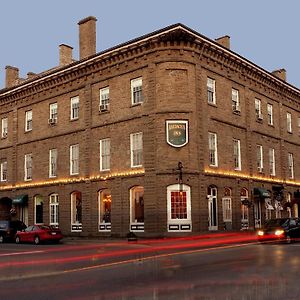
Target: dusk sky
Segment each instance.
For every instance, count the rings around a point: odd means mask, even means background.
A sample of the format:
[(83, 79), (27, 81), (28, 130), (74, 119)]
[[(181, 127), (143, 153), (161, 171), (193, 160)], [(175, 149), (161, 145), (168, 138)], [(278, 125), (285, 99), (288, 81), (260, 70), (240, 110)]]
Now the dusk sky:
[(228, 34), (231, 38), (231, 49), (246, 58), (268, 71), (285, 68), (287, 72), (287, 81), (300, 89), (300, 59), (299, 18), (300, 2), (291, 0), (284, 1), (278, 0), (253, 0), (249, 1), (235, 0), (216, 0), (212, 1), (192, 0), (154, 0), (148, 1), (138, 0), (114, 0), (110, 1), (92, 0), (58, 0), (44, 1), (40, 0), (10, 1), (0, 0), (0, 35), (1, 39), (0, 50), (0, 88), (4, 87), (6, 64), (20, 68), (20, 77), (26, 77), (28, 72), (38, 73), (58, 65), (58, 46), (63, 43), (70, 45), (74, 48), (73, 52), (74, 58), (78, 60), (78, 21), (88, 16), (94, 16), (98, 19), (97, 26), (97, 53), (116, 45), (175, 23), (182, 23), (200, 33), (212, 39)]

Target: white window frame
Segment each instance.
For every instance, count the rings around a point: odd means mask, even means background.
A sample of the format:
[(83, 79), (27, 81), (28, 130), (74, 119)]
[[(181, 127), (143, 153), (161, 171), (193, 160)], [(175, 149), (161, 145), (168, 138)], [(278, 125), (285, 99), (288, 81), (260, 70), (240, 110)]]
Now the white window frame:
[(131, 80), (131, 101), (132, 105), (138, 105), (142, 103), (143, 103), (143, 94), (142, 81), (142, 77), (140, 77)]
[(292, 117), (291, 113), (287, 112), (287, 132), (292, 133)]
[(79, 100), (80, 102), (79, 96), (75, 96), (70, 99), (70, 105), (71, 103), (70, 108), (71, 108), (70, 113), (70, 118), (71, 120), (75, 120), (79, 119)]
[(233, 148), (234, 164), (234, 169), (240, 171), (241, 169), (241, 153), (240, 140), (238, 139), (233, 139)]
[[(167, 187), (167, 214), (168, 232), (191, 232), (192, 230), (191, 204), (191, 190), (190, 186), (183, 184), (174, 184)], [(182, 219), (180, 219), (172, 218), (172, 207), (171, 198), (172, 192), (179, 192), (182, 191), (186, 196), (186, 209), (187, 217)]]
[(1, 123), (1, 136), (2, 138), (6, 138), (8, 134), (8, 118), (6, 117), (7, 118), (2, 118)]
[(215, 84), (215, 80), (209, 77), (207, 77), (207, 95), (208, 103), (211, 104), (216, 105), (216, 93)]
[(102, 88), (100, 89), (99, 96), (99, 110), (100, 112), (109, 111), (109, 105), (110, 107), (109, 98), (109, 88), (108, 86), (104, 88)]
[(218, 167), (218, 158), (217, 141), (217, 135), (216, 133), (208, 132), (208, 139), (209, 157), (209, 165), (214, 167)]
[(232, 222), (232, 201), (231, 197), (223, 197), (222, 200), (223, 219), (224, 222)]
[(99, 141), (100, 155), (100, 171), (109, 171), (110, 169), (110, 138), (105, 138), (107, 139), (102, 139)]
[(257, 169), (259, 173), (263, 172), (263, 149), (262, 145), (256, 145), (256, 153)]
[(24, 159), (24, 180), (27, 181), (31, 181), (32, 179), (32, 153), (28, 153), (30, 154), (25, 154)]
[(263, 118), (261, 106), (261, 100), (256, 98), (255, 99), (255, 109), (256, 119), (258, 120), (262, 120)]
[(50, 104), (49, 107), (49, 123), (54, 124), (52, 123), (57, 123), (58, 115), (58, 106), (57, 102)]
[(294, 164), (293, 153), (288, 153), (288, 172), (289, 172), (288, 176), (290, 179), (294, 179)]
[(233, 112), (240, 112), (240, 105), (239, 94), (239, 90), (232, 88), (231, 98), (232, 100), (232, 108)]
[[(139, 133), (134, 133), (130, 134), (130, 143), (131, 163), (131, 168), (143, 167), (143, 133), (141, 132), (137, 132)], [(138, 159), (137, 158), (137, 157), (141, 159), (140, 160)]]
[(2, 182), (6, 182), (7, 180), (7, 160), (3, 160), (2, 162), (1, 160), (0, 169), (0, 181)]
[(32, 119), (33, 115), (32, 110), (29, 110), (25, 112), (25, 132), (33, 131), (32, 130), (33, 126), (32, 125), (32, 121), (33, 117)]
[(57, 149), (55, 148), (49, 150), (49, 178), (52, 178), (57, 177)]
[(274, 125), (273, 114), (273, 105), (269, 103), (267, 105), (268, 121), (268, 125), (274, 126), (272, 125)]
[(276, 170), (275, 153), (275, 149), (273, 148), (269, 148), (269, 168), (270, 174), (271, 176), (275, 176), (276, 174)]
[(59, 223), (59, 199), (58, 194), (54, 193), (49, 196), (49, 224), (52, 226), (58, 227)]
[[(78, 175), (79, 173), (79, 144), (75, 144), (70, 146), (70, 175)], [(77, 150), (77, 153), (76, 152)], [(77, 155), (77, 158), (76, 156)]]

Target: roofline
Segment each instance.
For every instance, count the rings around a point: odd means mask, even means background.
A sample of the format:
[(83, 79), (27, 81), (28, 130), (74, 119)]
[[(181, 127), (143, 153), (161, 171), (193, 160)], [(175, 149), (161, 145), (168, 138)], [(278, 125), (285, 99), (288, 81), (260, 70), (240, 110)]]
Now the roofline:
[(45, 75), (41, 77), (35, 78), (26, 83), (21, 83), (20, 85), (13, 88), (3, 93), (0, 92), (0, 96), (4, 96), (17, 91), (25, 87), (29, 86), (33, 83), (37, 83), (48, 78), (79, 67), (90, 62), (99, 58), (102, 56), (107, 55), (116, 50), (121, 50), (129, 46), (151, 39), (155, 38), (163, 33), (167, 33), (173, 31), (177, 29), (182, 29), (197, 38), (199, 38), (230, 55), (240, 60), (257, 69), (266, 75), (272, 78), (279, 83), (291, 89), (300, 95), (300, 89), (280, 79), (268, 71), (259, 66), (240, 55), (225, 47), (219, 44), (215, 41), (203, 35), (181, 23), (177, 23), (153, 32), (117, 45), (115, 46), (95, 54), (89, 57), (79, 61), (73, 63), (49, 74)]

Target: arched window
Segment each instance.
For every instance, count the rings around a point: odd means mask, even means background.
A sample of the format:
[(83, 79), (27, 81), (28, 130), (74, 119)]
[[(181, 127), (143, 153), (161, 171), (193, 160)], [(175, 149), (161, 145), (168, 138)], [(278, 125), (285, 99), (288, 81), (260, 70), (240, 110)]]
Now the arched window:
[(72, 231), (81, 231), (82, 229), (82, 193), (78, 191), (74, 191), (71, 195), (71, 221)]
[(110, 231), (111, 227), (111, 208), (112, 200), (111, 193), (109, 189), (105, 189), (98, 192), (99, 213), (99, 231)]
[(231, 197), (232, 195), (232, 189), (228, 187), (225, 187), (224, 190), (224, 196), (227, 197)]
[(34, 197), (35, 205), (35, 218), (34, 223), (37, 224), (43, 224), (43, 197), (41, 195), (37, 195)]
[(240, 192), (241, 206), (241, 229), (248, 229), (249, 227), (249, 203), (250, 205), (249, 198), (249, 194), (247, 189), (246, 188), (242, 188)]
[(49, 203), (50, 221), (50, 225), (53, 226), (58, 227), (59, 223), (59, 201), (58, 194), (51, 194), (49, 197)]
[(136, 186), (130, 189), (130, 231), (144, 231), (144, 187), (142, 186)]

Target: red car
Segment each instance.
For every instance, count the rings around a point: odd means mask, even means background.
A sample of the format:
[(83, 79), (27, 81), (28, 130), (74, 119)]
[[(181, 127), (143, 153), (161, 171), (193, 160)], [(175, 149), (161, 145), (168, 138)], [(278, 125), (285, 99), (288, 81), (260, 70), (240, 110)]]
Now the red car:
[(41, 243), (41, 242), (50, 241), (58, 243), (63, 237), (60, 230), (46, 225), (32, 225), (21, 231), (17, 231), (16, 235), (15, 240), (16, 243), (27, 242), (31, 242), (37, 245)]

